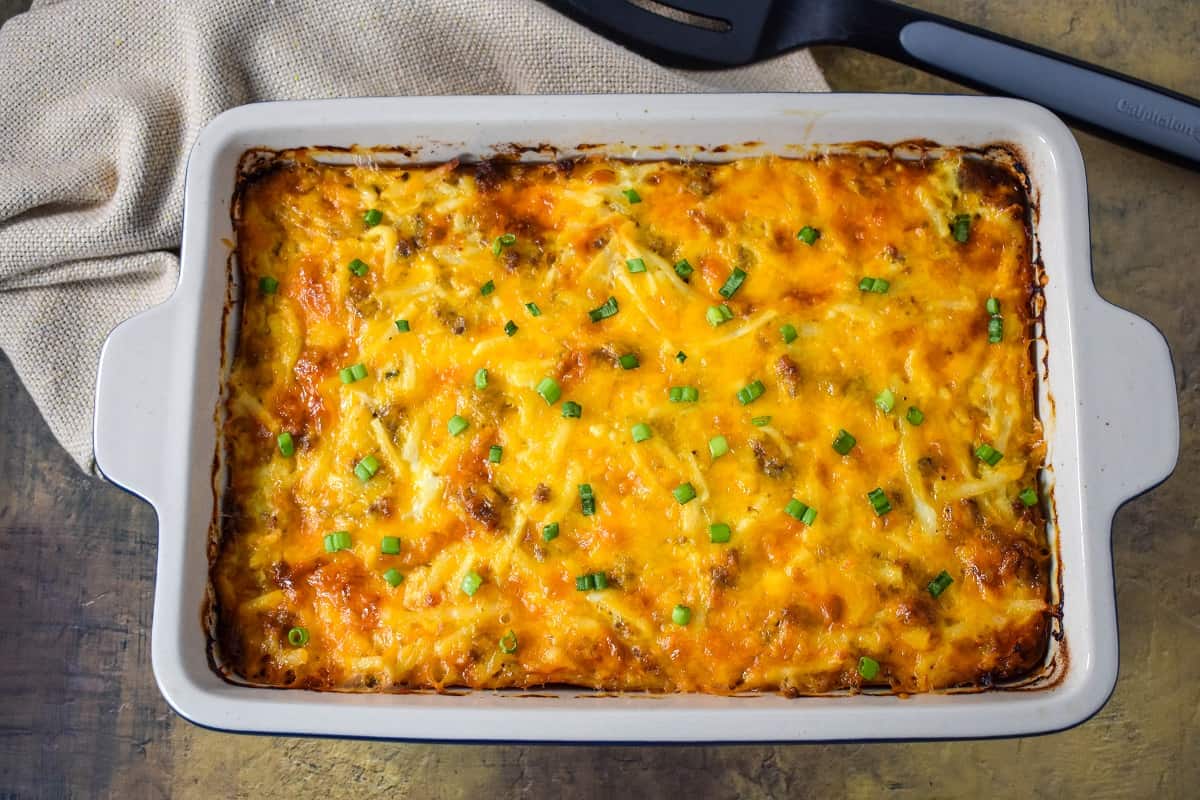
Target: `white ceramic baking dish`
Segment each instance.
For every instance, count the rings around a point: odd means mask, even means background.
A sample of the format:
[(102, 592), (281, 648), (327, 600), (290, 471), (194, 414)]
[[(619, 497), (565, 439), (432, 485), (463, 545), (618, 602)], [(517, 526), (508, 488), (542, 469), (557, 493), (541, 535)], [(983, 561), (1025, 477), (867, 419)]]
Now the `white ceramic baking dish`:
[[(941, 96), (760, 94), (754, 95), (395, 98), (262, 104), (233, 109), (211, 122), (198, 137), (188, 165), (181, 279), (171, 299), (114, 329), (102, 352), (95, 420), (95, 455), (103, 475), (154, 504), (160, 531), (152, 639), (153, 668), (163, 695), (179, 714), (199, 724), (227, 730), (444, 740), (641, 741), (720, 741), (971, 737), (1026, 734), (1064, 728), (1087, 718), (1104, 704), (1116, 680), (1118, 653), (1110, 540), (1112, 514), (1122, 502), (1164, 479), (1175, 465), (1178, 447), (1178, 417), (1171, 359), (1164, 339), (1149, 323), (1100, 299), (1091, 280), (1086, 185), (1080, 152), (1066, 126), (1042, 108), (1015, 100)], [(492, 154), (498, 145), (552, 145), (567, 156), (581, 143), (611, 143), (620, 155), (656, 158), (690, 153), (689, 147), (754, 142), (745, 152), (795, 154), (795, 148), (864, 141), (895, 142), (914, 138), (967, 147), (1006, 142), (1022, 155), (1036, 205), (1035, 233), (1046, 276), (1041, 405), (1050, 446), (1045, 489), (1053, 495), (1051, 530), (1062, 602), (1061, 623), (1042, 674), (1017, 686), (972, 693), (939, 693), (908, 698), (869, 694), (817, 698), (607, 695), (579, 691), (360, 694), (273, 690), (230, 683), (209, 666), (201, 617), (208, 579), (207, 543), (213, 510), (215, 423), (223, 376), (222, 325), (228, 291), (227, 267), (233, 235), (229, 209), (240, 156), (250, 148), (401, 145), (415, 148), (420, 161)]]

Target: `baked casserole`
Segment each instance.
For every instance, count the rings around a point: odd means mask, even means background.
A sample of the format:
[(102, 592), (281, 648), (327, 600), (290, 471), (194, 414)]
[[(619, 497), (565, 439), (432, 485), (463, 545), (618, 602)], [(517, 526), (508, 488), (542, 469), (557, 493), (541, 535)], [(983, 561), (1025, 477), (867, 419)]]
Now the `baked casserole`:
[(945, 149), (916, 159), (879, 151), (832, 152), (805, 158), (749, 157), (718, 163), (587, 158), (539, 163), (503, 161), (394, 166), (325, 163), (308, 151), (283, 152), (242, 180), (235, 206), (236, 253), (244, 295), (222, 429), (228, 475), (211, 562), (217, 661), (252, 684), (320, 689), (530, 688), (555, 684), (628, 691), (815, 694), (875, 687), (910, 693), (1019, 679), (1043, 661), (1052, 617), (1050, 553), (1037, 479), (1046, 451), (1037, 414), (1032, 344), (1040, 298), (1029, 233), (1029, 203), (1019, 168), (1001, 158)]

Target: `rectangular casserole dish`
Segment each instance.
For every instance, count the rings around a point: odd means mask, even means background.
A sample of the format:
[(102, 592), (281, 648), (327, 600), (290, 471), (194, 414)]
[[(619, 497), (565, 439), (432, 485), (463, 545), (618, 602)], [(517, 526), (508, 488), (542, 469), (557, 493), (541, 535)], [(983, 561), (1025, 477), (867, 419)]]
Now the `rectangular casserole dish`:
[[(205, 726), (242, 731), (455, 740), (646, 741), (729, 741), (948, 737), (1016, 735), (1064, 728), (1089, 717), (1104, 703), (1115, 681), (1118, 656), (1109, 533), (1112, 514), (1121, 502), (1167, 477), (1178, 449), (1178, 419), (1170, 358), (1163, 338), (1148, 323), (1102, 301), (1091, 286), (1083, 163), (1071, 134), (1054, 116), (1031, 104), (987, 98), (829, 95), (664, 96), (373, 99), (266, 104), (235, 109), (218, 117), (200, 134), (188, 165), (181, 279), (172, 299), (115, 329), (102, 354), (96, 410), (96, 461), (105, 476), (154, 504), (160, 520), (160, 543), (152, 643), (154, 671), (166, 699), (182, 716)], [(975, 148), (1002, 142), (1018, 153), (1029, 173), (1035, 213), (1033, 231), (1045, 276), (1044, 338), (1039, 343), (1039, 405), (1048, 444), (1045, 491), (1052, 496), (1050, 530), (1063, 615), (1043, 671), (1018, 685), (981, 692), (949, 692), (908, 698), (871, 694), (791, 699), (779, 696), (597, 695), (578, 690), (376, 695), (273, 691), (226, 682), (210, 667), (201, 615), (206, 595), (218, 409), (224, 372), (222, 341), (227, 298), (238, 294), (229, 284), (230, 205), (240, 157), (251, 148), (403, 146), (409, 160), (434, 161), (529, 148), (522, 158), (572, 155), (583, 145), (619, 156), (724, 158), (765, 153), (795, 155), (823, 146), (865, 141), (898, 142), (911, 139)], [(734, 154), (710, 149), (739, 143)]]

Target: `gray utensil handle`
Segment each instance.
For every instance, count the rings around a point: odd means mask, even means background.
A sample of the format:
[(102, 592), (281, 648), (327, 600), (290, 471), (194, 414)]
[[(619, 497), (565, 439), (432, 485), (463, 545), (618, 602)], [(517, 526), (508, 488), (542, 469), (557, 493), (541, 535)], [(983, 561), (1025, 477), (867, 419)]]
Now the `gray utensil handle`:
[(968, 81), (1037, 102), (1065, 116), (1200, 165), (1200, 105), (1101, 72), (1097, 72), (1054, 57), (930, 21), (915, 21), (902, 27), (899, 37), (902, 48), (912, 59), (934, 67), (945, 74), (961, 76)]

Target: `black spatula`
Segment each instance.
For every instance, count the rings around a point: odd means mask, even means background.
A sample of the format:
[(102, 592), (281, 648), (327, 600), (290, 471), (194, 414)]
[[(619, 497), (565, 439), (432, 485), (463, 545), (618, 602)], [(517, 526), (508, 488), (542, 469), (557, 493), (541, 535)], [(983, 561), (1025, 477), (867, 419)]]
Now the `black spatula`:
[(695, 69), (736, 67), (765, 59), (799, 47), (820, 44), (846, 45), (876, 53), (982, 90), (1032, 100), (1097, 134), (1200, 169), (1200, 103), (1194, 99), (1114, 72), (961, 23), (884, 0), (582, 0), (545, 0), (550, 6), (635, 51), (665, 65)]

